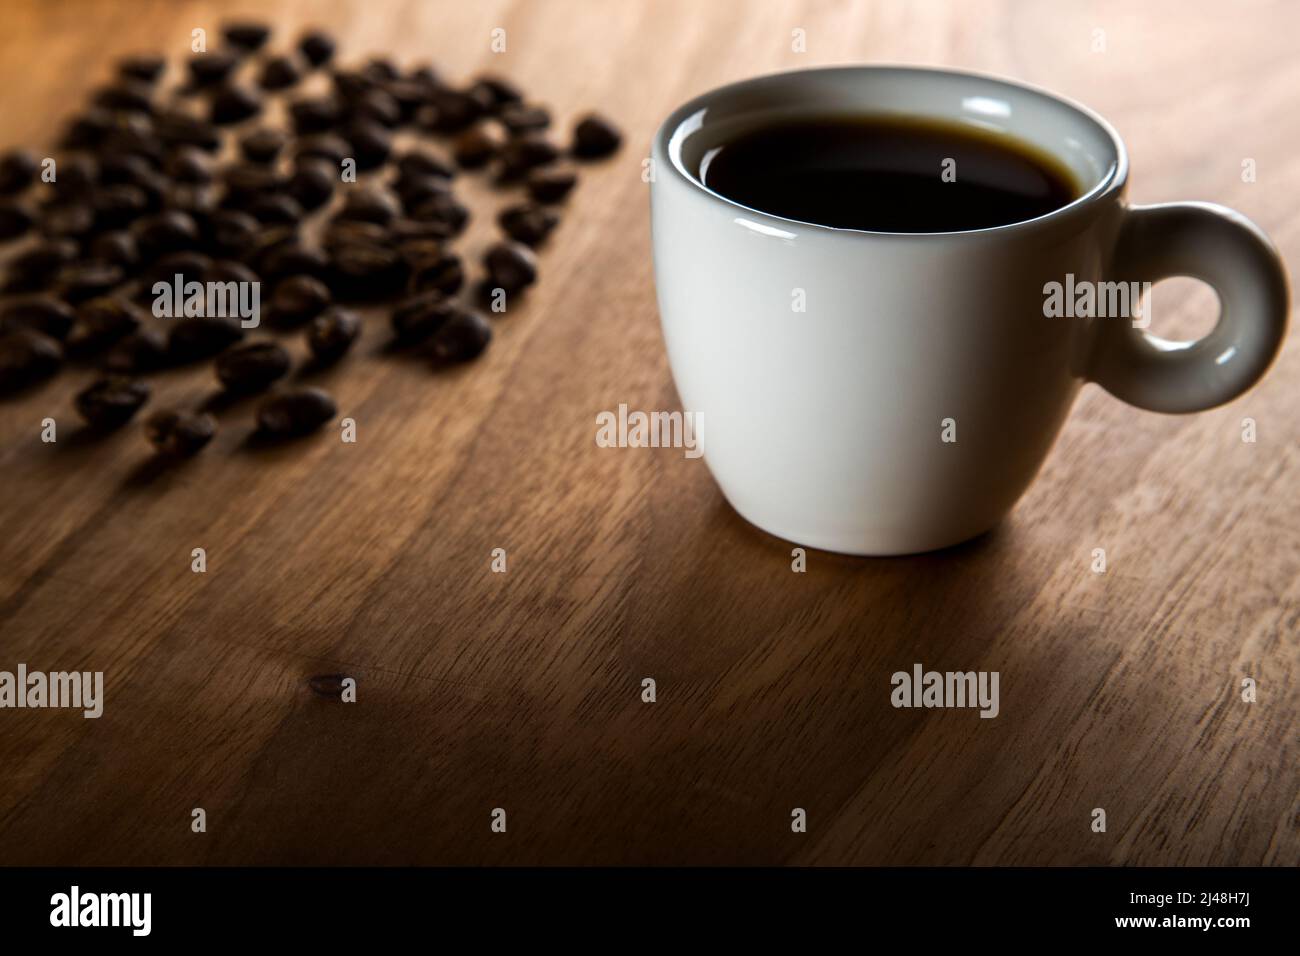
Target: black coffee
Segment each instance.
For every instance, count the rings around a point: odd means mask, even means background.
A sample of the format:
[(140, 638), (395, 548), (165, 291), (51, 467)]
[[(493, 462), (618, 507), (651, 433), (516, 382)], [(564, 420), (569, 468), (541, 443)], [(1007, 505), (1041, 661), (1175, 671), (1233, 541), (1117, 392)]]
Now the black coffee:
[(836, 227), (880, 232), (929, 233), (974, 230), (1030, 220), (1062, 207), (1081, 195), (1072, 174), (1056, 158), (1007, 135), (953, 123), (885, 117), (806, 119), (767, 126), (734, 138), (705, 160), (700, 176), (710, 189), (744, 206), (788, 219)]

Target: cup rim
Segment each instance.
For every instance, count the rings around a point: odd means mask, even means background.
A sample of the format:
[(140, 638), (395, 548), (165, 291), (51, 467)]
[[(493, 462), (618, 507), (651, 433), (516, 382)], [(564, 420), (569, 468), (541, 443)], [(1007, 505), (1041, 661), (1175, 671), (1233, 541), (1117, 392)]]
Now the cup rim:
[[(672, 174), (714, 203), (766, 220), (781, 231), (793, 227), (836, 235), (919, 239), (998, 236), (1014, 232), (1031, 231), (1072, 219), (1105, 197), (1121, 194), (1127, 183), (1129, 166), (1127, 152), (1122, 139), (1109, 121), (1085, 105), (1036, 85), (980, 71), (900, 64), (862, 64), (812, 67), (763, 74), (713, 88), (695, 97), (673, 110), (656, 131), (653, 141), (654, 155), (663, 158)], [(1115, 154), (1115, 162), (1107, 175), (1074, 200), (1049, 212), (1031, 219), (976, 229), (939, 232), (896, 232), (839, 227), (779, 216), (735, 201), (711, 189), (682, 166), (680, 158), (670, 147), (671, 141), (686, 119), (704, 109), (720, 95), (738, 91), (746, 87), (783, 78), (793, 79), (808, 73), (901, 73), (938, 75), (974, 79), (1039, 96), (1071, 111), (1100, 129), (1108, 137)]]

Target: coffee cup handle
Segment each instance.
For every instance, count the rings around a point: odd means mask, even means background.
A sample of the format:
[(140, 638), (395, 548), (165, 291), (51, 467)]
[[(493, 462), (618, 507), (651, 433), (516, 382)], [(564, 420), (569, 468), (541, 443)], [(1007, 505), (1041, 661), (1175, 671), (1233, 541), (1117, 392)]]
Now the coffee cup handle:
[(1144, 409), (1168, 413), (1186, 413), (1212, 408), (1235, 399), (1259, 381), (1278, 353), (1286, 334), (1289, 300), (1285, 268), (1276, 249), (1262, 231), (1239, 212), (1212, 203), (1188, 202), (1127, 207), (1115, 246), (1107, 281), (1151, 283), (1170, 277), (1187, 276), (1204, 281), (1216, 290), (1221, 305), (1218, 323), (1206, 336), (1191, 342), (1170, 342), (1149, 334), (1130, 319), (1099, 318), (1087, 375), (1117, 398)]

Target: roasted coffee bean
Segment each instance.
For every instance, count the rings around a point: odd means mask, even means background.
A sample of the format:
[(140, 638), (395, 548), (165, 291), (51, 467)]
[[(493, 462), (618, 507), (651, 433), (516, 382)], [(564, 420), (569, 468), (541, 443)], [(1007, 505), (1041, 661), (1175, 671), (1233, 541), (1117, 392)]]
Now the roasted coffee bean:
[(383, 244), (360, 241), (340, 242), (330, 249), (331, 272), (330, 279), (336, 296), (346, 300), (385, 298), (403, 288), (410, 269), (397, 251)]
[(533, 170), (527, 175), (526, 184), (529, 194), (535, 201), (543, 203), (556, 203), (567, 197), (576, 184), (577, 179), (575, 171), (559, 166), (549, 166)]
[(320, 250), (304, 245), (301, 241), (293, 240), (274, 245), (258, 257), (256, 265), (259, 272), (267, 282), (277, 282), (292, 276), (302, 275), (320, 279), (326, 276), (329, 268), (328, 257)]
[(23, 191), (34, 182), (39, 166), (36, 157), (29, 151), (15, 148), (0, 156), (0, 193), (11, 194)]
[(318, 67), (331, 60), (335, 51), (335, 42), (331, 36), (319, 30), (311, 30), (303, 33), (298, 42), (298, 48), (306, 60), (313, 66)]
[(535, 203), (523, 203), (508, 207), (499, 214), (498, 223), (504, 232), (512, 238), (531, 247), (535, 247), (543, 243), (559, 222), (559, 215), (552, 210)]
[(101, 366), (108, 371), (127, 374), (139, 374), (155, 371), (166, 367), (168, 360), (167, 338), (161, 330), (151, 327), (143, 327), (121, 339), (108, 350)]
[(96, 148), (101, 157), (134, 154), (146, 158), (154, 168), (159, 166), (163, 149), (167, 145), (157, 132), (158, 118), (136, 112), (109, 111), (113, 119)]
[(174, 363), (192, 362), (214, 356), (240, 341), (245, 333), (239, 322), (231, 318), (203, 316), (173, 320), (168, 339), (168, 360)]
[(265, 90), (282, 90), (296, 85), (301, 78), (302, 72), (298, 65), (290, 56), (282, 55), (277, 55), (271, 57), (264, 63), (258, 79), (259, 85)]
[(94, 208), (88, 203), (79, 201), (59, 202), (43, 209), (40, 216), (39, 227), (44, 235), (54, 238), (81, 238), (92, 232), (95, 226), (96, 216)]
[(287, 183), (288, 194), (294, 197), (305, 210), (314, 211), (329, 201), (332, 195), (337, 176), (336, 169), (322, 161), (309, 161), (299, 163)]
[(285, 184), (284, 180), (276, 170), (267, 165), (245, 162), (240, 162), (226, 168), (222, 173), (222, 180), (226, 189), (223, 204), (237, 207), (248, 203), (263, 195), (282, 191)]
[(74, 260), (78, 254), (78, 244), (69, 239), (47, 239), (30, 247), (9, 261), (10, 286), (17, 288), (42, 287), (64, 265)]
[(403, 299), (392, 312), (390, 318), (397, 345), (404, 347), (413, 345), (426, 341), (444, 325), (458, 310), (443, 294), (435, 290), (429, 290)]
[(225, 125), (241, 122), (257, 115), (262, 109), (262, 98), (253, 88), (234, 84), (225, 84), (215, 93), (210, 103), (210, 119), (214, 124)]
[(337, 411), (336, 404), (329, 394), (317, 388), (303, 388), (272, 395), (263, 402), (257, 413), (258, 428), (263, 435), (273, 438), (285, 438), (307, 434), (333, 419)]
[(531, 132), (512, 137), (500, 151), (500, 162), (498, 170), (498, 179), (502, 181), (514, 180), (523, 176), (533, 169), (554, 161), (559, 155), (559, 149), (541, 133)]
[(164, 71), (166, 64), (165, 58), (157, 54), (135, 54), (123, 58), (117, 62), (118, 74), (124, 77), (152, 84), (158, 80)]
[(215, 126), (206, 120), (179, 111), (171, 110), (160, 113), (154, 120), (154, 130), (158, 138), (165, 144), (169, 146), (190, 145), (209, 153), (217, 152), (222, 144), (219, 132)]
[(450, 252), (443, 251), (435, 255), (412, 264), (409, 287), (412, 294), (432, 290), (447, 295), (453, 294), (462, 287), (464, 280), (463, 266), (460, 257)]
[(473, 86), (471, 95), (478, 101), (488, 103), (488, 108), (494, 111), (509, 105), (521, 102), (523, 98), (523, 93), (519, 88), (509, 81), (499, 76), (487, 75), (476, 80)]
[(174, 210), (183, 212), (191, 216), (199, 229), (200, 237), (205, 233), (207, 222), (212, 214), (217, 211), (216, 192), (211, 188), (202, 184), (175, 183), (164, 198), (164, 210)]
[(266, 24), (250, 21), (238, 21), (223, 25), (222, 33), (227, 43), (248, 51), (256, 51), (262, 48), (270, 37), (271, 29)]
[(140, 299), (149, 303), (154, 299), (153, 286), (159, 282), (164, 282), (169, 286), (174, 286), (178, 280), (183, 287), (186, 282), (198, 281), (211, 268), (212, 260), (206, 255), (194, 250), (185, 250), (167, 254), (159, 258), (141, 273)]
[(334, 86), (334, 91), (344, 103), (349, 103), (360, 98), (376, 87), (376, 81), (359, 70), (347, 70), (335, 69), (330, 74), (330, 81)]
[(508, 294), (519, 292), (535, 282), (537, 277), (536, 257), (529, 248), (516, 242), (502, 241), (491, 246), (485, 254), (484, 261), (488, 274), (488, 279), (494, 288), (501, 288)]
[(363, 75), (373, 82), (380, 83), (390, 82), (399, 78), (400, 72), (392, 61), (383, 57), (372, 57), (362, 70)]
[(277, 158), (287, 141), (286, 135), (279, 130), (271, 127), (260, 127), (244, 135), (239, 142), (241, 152), (246, 160), (255, 163), (271, 163)]
[(98, 180), (99, 170), (98, 164), (93, 157), (85, 154), (73, 154), (59, 161), (57, 168), (57, 182), (50, 184), (64, 199), (83, 198), (94, 188)]
[(512, 135), (516, 135), (524, 133), (545, 130), (551, 126), (551, 117), (548, 111), (541, 106), (518, 103), (508, 105), (501, 109), (497, 115), (500, 121)]
[(441, 326), (431, 339), (429, 349), (436, 363), (449, 363), (466, 361), (479, 357), (491, 341), (492, 331), (486, 320), (476, 312), (458, 309)]
[(485, 114), (492, 106), (490, 95), (481, 90), (460, 91), (446, 88), (434, 90), (431, 100), (431, 112), (426, 119), (433, 131), (447, 133), (461, 131)]
[(373, 123), (384, 129), (396, 128), (402, 121), (402, 110), (397, 100), (384, 89), (370, 89), (349, 103), (349, 113), (353, 122)]
[(416, 179), (424, 177), (436, 177), (449, 180), (455, 176), (455, 170), (437, 156), (422, 150), (415, 149), (404, 152), (397, 157), (395, 163), (400, 179)]
[(99, 179), (101, 184), (106, 186), (116, 184), (137, 185), (150, 180), (156, 173), (148, 160), (142, 156), (129, 154), (122, 155), (107, 154), (100, 157)]
[(358, 120), (349, 124), (344, 133), (352, 148), (351, 155), (355, 160), (357, 171), (366, 171), (377, 168), (387, 160), (391, 151), (391, 138), (387, 131), (379, 124), (369, 120)]
[(150, 168), (155, 171), (160, 169), (166, 144), (157, 134), (148, 116), (137, 114), (116, 113), (120, 119), (107, 132), (97, 148), (101, 157), (118, 156), (137, 156), (147, 161)]
[(170, 152), (165, 160), (165, 172), (173, 180), (182, 183), (199, 184), (208, 183), (213, 179), (208, 157), (205, 152), (194, 146), (182, 145)]
[(92, 107), (85, 112), (72, 118), (64, 129), (60, 142), (61, 147), (68, 149), (91, 149), (97, 147), (114, 123), (113, 115), (108, 111), (101, 108)]
[(152, 171), (139, 182), (132, 184), (144, 194), (146, 214), (162, 212), (172, 196), (173, 186), (162, 174)]
[(331, 303), (332, 297), (329, 289), (323, 282), (308, 275), (298, 275), (283, 279), (276, 286), (269, 304), (269, 321), (277, 327), (286, 328), (302, 324), (319, 314)]
[(149, 114), (153, 112), (152, 96), (153, 88), (150, 83), (124, 78), (108, 86), (102, 88), (96, 93), (93, 101), (94, 105), (115, 111), (134, 112)]
[(291, 363), (290, 355), (284, 347), (274, 341), (258, 341), (240, 344), (225, 351), (217, 359), (215, 365), (216, 375), (229, 392), (244, 393), (263, 390), (288, 373)]
[(91, 258), (114, 263), (126, 269), (132, 269), (138, 262), (138, 248), (134, 237), (129, 231), (120, 230), (103, 233), (95, 237), (88, 249)]
[(205, 246), (217, 255), (228, 256), (241, 254), (250, 248), (260, 230), (260, 225), (257, 220), (246, 212), (228, 209), (222, 209), (213, 213), (208, 222), (205, 232)]
[(149, 208), (150, 202), (146, 192), (138, 186), (124, 183), (117, 183), (103, 188), (93, 195), (95, 227), (102, 230), (115, 230), (127, 225), (142, 216)]
[(121, 267), (113, 263), (94, 260), (88, 260), (67, 265), (59, 274), (58, 281), (62, 297), (68, 302), (74, 304), (105, 295), (125, 280), (125, 274)]
[(390, 231), (389, 236), (396, 244), (399, 252), (408, 264), (413, 268), (425, 263), (438, 259), (446, 253), (446, 243), (441, 237), (408, 239), (398, 240)]
[(0, 199), (0, 241), (9, 241), (17, 238), (27, 233), (34, 223), (34, 216), (30, 209), (19, 200), (7, 199)]
[(186, 213), (176, 210), (171, 210), (137, 220), (132, 229), (138, 244), (142, 260), (151, 260), (166, 252), (191, 248), (198, 244), (199, 234), (197, 225), (193, 217)]
[(139, 328), (141, 321), (141, 312), (121, 296), (104, 296), (80, 304), (75, 311), (75, 318), (65, 343), (68, 354), (75, 357), (84, 357), (98, 354)]
[(418, 221), (439, 223), (444, 226), (451, 236), (459, 235), (464, 229), (469, 219), (469, 210), (449, 194), (431, 197), (408, 211), (408, 218)]
[(385, 245), (390, 237), (387, 227), (366, 221), (335, 218), (327, 223), (322, 236), (322, 243), (328, 251), (339, 246), (355, 242)]
[(443, 85), (439, 75), (434, 67), (426, 63), (418, 65), (410, 70), (407, 77), (409, 81), (422, 87), (426, 92), (431, 91)]
[(284, 246), (301, 244), (297, 227), (277, 225), (259, 229), (254, 241), (238, 258), (250, 266), (265, 278), (265, 270), (268, 258), (275, 249)]
[(448, 224), (438, 221), (423, 221), (405, 218), (399, 218), (390, 222), (387, 227), (388, 234), (394, 242), (403, 243), (412, 240), (436, 240), (440, 242), (453, 237), (454, 231)]
[(331, 81), (335, 92), (340, 99), (346, 103), (350, 103), (362, 97), (376, 86), (375, 81), (360, 71), (336, 69), (332, 72)]
[(578, 121), (574, 129), (571, 151), (576, 156), (587, 159), (604, 157), (618, 150), (622, 141), (622, 136), (618, 129), (606, 118), (594, 113), (589, 114)]
[(150, 394), (150, 388), (146, 383), (122, 375), (109, 375), (94, 382), (75, 396), (76, 410), (89, 427), (96, 429), (110, 429), (119, 427), (127, 422), (147, 400)]
[(63, 353), (58, 341), (31, 328), (17, 328), (9, 331), (0, 331), (0, 393), (9, 393), (20, 390), (48, 378), (57, 372), (62, 363)]
[(359, 334), (361, 323), (357, 313), (341, 307), (334, 306), (327, 309), (312, 320), (307, 332), (307, 342), (310, 350), (318, 362), (332, 362), (341, 357), (351, 346)]
[(248, 204), (247, 211), (262, 223), (282, 225), (296, 223), (303, 219), (304, 209), (291, 195), (279, 193), (260, 196)]
[(343, 160), (351, 156), (352, 148), (350, 143), (335, 133), (319, 133), (299, 138), (294, 149), (295, 158), (300, 162), (305, 160), (318, 159), (334, 167), (334, 176), (338, 176), (338, 169)]
[(449, 197), (452, 191), (450, 180), (432, 176), (421, 176), (419, 177), (399, 177), (393, 183), (393, 188), (397, 193), (405, 210), (414, 209), (430, 199), (445, 196)]
[(73, 309), (61, 299), (48, 295), (32, 295), (12, 301), (0, 309), (0, 331), (8, 331), (18, 328), (29, 328), (56, 339), (63, 340), (67, 335), (75, 318)]
[(483, 166), (500, 153), (506, 142), (506, 136), (499, 126), (494, 123), (485, 121), (476, 124), (457, 136), (452, 146), (453, 155), (460, 166), (467, 169), (475, 169)]
[(429, 85), (414, 79), (401, 79), (388, 83), (385, 87), (386, 91), (399, 106), (399, 123), (410, 123), (418, 109), (427, 103), (432, 91)]
[(244, 283), (251, 284), (260, 282), (258, 274), (245, 264), (230, 259), (221, 259), (212, 262), (210, 266), (201, 274), (200, 281), (204, 283)]
[(218, 49), (194, 54), (188, 62), (190, 76), (194, 86), (209, 86), (223, 81), (233, 72), (239, 61), (239, 56), (229, 50)]
[(296, 132), (301, 135), (328, 131), (338, 124), (340, 117), (340, 107), (338, 101), (331, 97), (317, 97), (295, 101), (290, 106), (290, 115)]
[(359, 220), (384, 225), (402, 213), (402, 208), (396, 197), (390, 191), (377, 187), (354, 187), (346, 193), (345, 203), (336, 218), (346, 220)]
[(145, 437), (160, 455), (174, 458), (189, 457), (196, 453), (209, 443), (215, 434), (217, 426), (216, 419), (208, 413), (194, 413), (166, 408), (151, 415), (144, 423)]

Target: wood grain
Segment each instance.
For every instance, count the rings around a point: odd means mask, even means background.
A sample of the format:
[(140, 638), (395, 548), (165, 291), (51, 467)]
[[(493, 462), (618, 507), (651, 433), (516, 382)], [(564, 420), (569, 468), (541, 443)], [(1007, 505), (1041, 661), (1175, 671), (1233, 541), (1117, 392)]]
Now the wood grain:
[[(387, 51), (406, 64), (428, 58), (455, 79), (489, 68), (512, 75), (565, 122), (588, 107), (613, 115), (629, 134), (622, 153), (585, 174), (526, 304), (497, 322), (495, 344), (477, 364), (445, 374), (381, 356), (378, 325), (342, 367), (318, 377), (359, 425), (355, 446), (329, 431), (286, 448), (249, 449), (250, 410), (231, 409), (214, 444), (186, 467), (154, 474), (137, 428), (101, 442), (77, 438), (69, 397), (87, 373), (73, 373), (0, 408), (0, 668), (104, 670), (108, 696), (101, 720), (55, 711), (0, 711), (0, 863), (291, 863), (1287, 864), (1300, 862), (1296, 687), (1300, 606), (1300, 357), (1289, 346), (1263, 385), (1230, 406), (1186, 418), (1141, 413), (1087, 387), (1036, 484), (1001, 528), (968, 546), (911, 559), (857, 560), (812, 551), (805, 575), (790, 572), (790, 545), (756, 531), (729, 509), (702, 464), (671, 450), (598, 449), (592, 440), (599, 410), (678, 408), (657, 325), (642, 161), (657, 123), (677, 103), (718, 83), (774, 70), (850, 61), (928, 63), (987, 70), (1055, 89), (1108, 115), (1130, 145), (1134, 201), (1209, 199), (1239, 208), (1267, 229), (1291, 262), (1300, 260), (1300, 133), (1294, 4), (906, 2), (405, 2), (65, 4), (11, 0), (0, 6), (0, 139), (49, 148), (63, 117), (126, 51), (187, 48), (189, 31), (243, 11), (271, 17), (284, 40), (307, 22), (337, 31), (347, 60)], [(889, 675), (918, 661), (936, 669), (1000, 671), (1001, 715), (891, 709)], [(1205, 325), (1204, 294), (1183, 286), (1158, 291), (1156, 330), (1174, 336)], [(156, 401), (196, 401), (213, 388), (207, 369), (160, 376)], [(314, 695), (308, 679), (338, 672), (358, 679), (357, 704)], [(475, 250), (489, 236), (493, 194), (473, 188)], [(60, 441), (40, 442), (43, 416), (60, 421)], [(489, 832), (492, 808), (508, 809), (508, 833)], [(489, 32), (507, 28), (507, 53), (489, 52)], [(808, 833), (791, 833), (791, 808), (807, 809)], [(190, 573), (193, 547), (208, 551), (208, 573)], [(1240, 701), (1245, 676), (1259, 681), (1258, 703)], [(193, 807), (207, 810), (208, 833), (190, 832)], [(507, 574), (488, 568), (495, 547), (509, 552)], [(1089, 571), (1095, 547), (1107, 549), (1107, 573)], [(657, 681), (657, 704), (640, 702), (644, 677)], [(1094, 807), (1107, 810), (1108, 832), (1091, 832)], [(1258, 442), (1240, 440), (1245, 416), (1257, 420)], [(794, 28), (806, 30), (807, 53), (790, 51)], [(1241, 181), (1245, 157), (1257, 160), (1258, 181)], [(1091, 52), (1094, 29), (1106, 30), (1106, 53)]]

